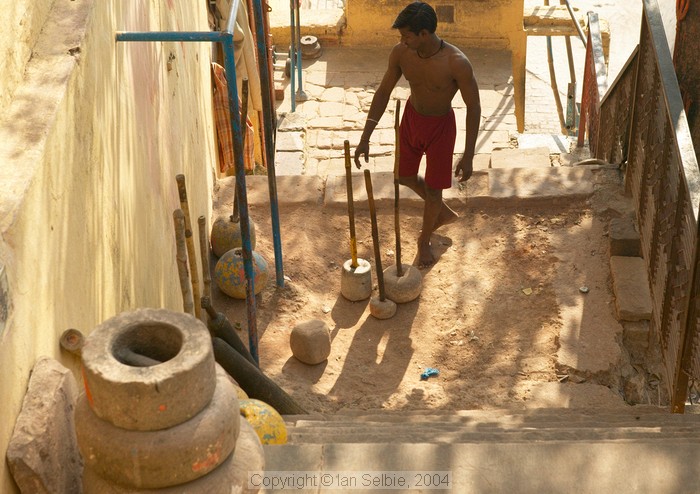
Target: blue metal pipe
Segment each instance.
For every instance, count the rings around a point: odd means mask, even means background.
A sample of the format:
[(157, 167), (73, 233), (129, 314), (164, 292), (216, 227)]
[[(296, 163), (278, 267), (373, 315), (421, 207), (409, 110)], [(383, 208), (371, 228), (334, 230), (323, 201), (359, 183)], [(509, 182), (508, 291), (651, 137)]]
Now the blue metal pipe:
[(223, 33), (219, 32), (156, 32), (116, 32), (116, 41), (133, 41), (135, 42), (142, 41), (183, 42), (221, 42), (223, 39)]
[(255, 24), (257, 41), (258, 62), (262, 88), (263, 112), (269, 117), (264, 121), (265, 129), (265, 146), (267, 157), (267, 170), (274, 246), (277, 287), (284, 287), (284, 281), (279, 216), (278, 200), (274, 159), (275, 159), (275, 149), (274, 136), (276, 124), (276, 119), (271, 96), (271, 76), (268, 63), (267, 52), (263, 27), (263, 12), (261, 0), (253, 0), (254, 15), (257, 20)]
[(249, 350), (254, 359), (259, 363), (255, 297), (254, 284), (254, 271), (250, 232), (243, 146), (243, 133), (240, 114), (239, 99), (236, 80), (236, 71), (234, 53), (233, 37), (232, 33), (226, 33), (223, 43), (225, 68), (228, 81), (228, 96), (234, 147), (234, 158), (236, 181), (236, 194), (238, 202), (241, 232), (244, 269), (247, 282), (246, 293), (246, 302), (248, 321)]
[[(297, 54), (296, 65), (298, 76), (298, 92), (300, 96), (303, 95), (302, 78), (302, 67), (301, 40), (300, 8), (298, 0), (293, 0), (295, 9), (296, 23), (296, 46)], [(296, 102), (296, 96), (294, 100)], [(306, 99), (305, 97), (302, 99)]]
[(290, 0), (290, 48), (289, 52), (290, 70), (290, 80), (291, 84), (290, 88), (291, 106), (291, 112), (295, 112), (296, 106), (295, 76), (296, 74), (296, 41), (295, 18), (295, 10), (294, 5), (297, 0)]
[[(243, 133), (240, 110), (238, 102), (238, 88), (236, 78), (236, 64), (234, 56), (233, 35), (240, 0), (233, 0), (225, 32), (172, 32), (168, 31), (142, 32), (116, 32), (115, 41), (173, 41), (220, 42), (224, 47), (224, 66), (228, 83), (228, 98), (234, 146), (234, 162), (236, 174), (236, 191), (241, 227), (241, 237), (243, 256), (243, 267), (247, 283), (246, 292), (246, 304), (248, 319), (248, 335), (250, 355), (259, 363), (257, 321), (255, 307), (255, 278), (253, 266), (253, 255), (250, 238), (250, 220), (248, 214), (248, 196), (246, 191), (245, 166), (243, 155)], [(276, 247), (279, 242), (279, 220), (275, 217), (277, 213), (277, 192), (275, 186), (274, 191), (273, 226), (276, 230)], [(263, 70), (261, 65), (261, 73), (263, 80), (268, 82), (267, 91), (263, 91), (263, 103), (266, 98), (269, 106), (270, 98), (269, 73), (266, 62)], [(281, 245), (275, 252), (275, 262), (281, 266)], [(267, 112), (269, 121), (274, 115), (269, 108)], [(270, 203), (273, 196), (271, 186)], [(263, 122), (267, 127), (271, 122)], [(266, 132), (265, 136), (270, 136), (271, 132)], [(267, 51), (263, 60), (267, 58)]]

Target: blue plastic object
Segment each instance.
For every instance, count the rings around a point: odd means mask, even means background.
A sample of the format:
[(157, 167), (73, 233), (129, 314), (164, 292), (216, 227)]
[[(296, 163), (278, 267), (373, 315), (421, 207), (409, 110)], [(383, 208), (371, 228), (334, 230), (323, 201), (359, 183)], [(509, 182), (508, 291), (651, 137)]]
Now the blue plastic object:
[(438, 369), (429, 367), (421, 374), (421, 380), (426, 380), (430, 377), (439, 375), (439, 371)]

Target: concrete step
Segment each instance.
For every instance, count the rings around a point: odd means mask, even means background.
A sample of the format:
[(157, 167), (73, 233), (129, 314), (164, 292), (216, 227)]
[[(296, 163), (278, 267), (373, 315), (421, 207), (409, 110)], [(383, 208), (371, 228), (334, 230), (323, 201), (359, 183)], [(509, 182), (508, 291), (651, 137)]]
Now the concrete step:
[[(568, 409), (424, 411), (355, 411), (326, 416), (317, 414), (283, 417), (288, 426), (289, 441), (286, 445), (264, 445), (268, 487), (274, 481), (298, 492), (316, 493), (343, 492), (345, 487), (360, 490), (396, 488), (402, 492), (516, 492), (521, 493), (564, 492), (590, 493), (607, 492), (692, 492), (700, 471), (700, 450), (697, 446), (700, 432), (700, 413), (676, 415), (652, 405), (592, 410)], [(417, 485), (427, 479), (442, 483), (436, 486)]]
[(285, 416), (290, 444), (323, 443), (333, 444), (346, 443), (444, 443), (558, 441), (579, 440), (603, 441), (672, 440), (683, 439), (696, 441), (700, 436), (700, 414), (671, 414), (665, 410), (653, 407), (630, 407), (615, 411), (576, 411), (568, 409), (551, 409), (522, 412), (496, 411), (465, 411), (430, 413), (396, 413), (392, 412), (349, 415), (325, 416)]
[(284, 417), (287, 424), (293, 426), (314, 422), (331, 426), (335, 423), (393, 423), (397, 424), (416, 423), (425, 423), (458, 424), (477, 427), (492, 426), (522, 426), (555, 427), (577, 423), (637, 424), (646, 424), (650, 425), (700, 423), (700, 411), (695, 412), (695, 407), (687, 407), (690, 411), (685, 414), (672, 414), (665, 408), (650, 405), (624, 406), (594, 409), (566, 408), (540, 408), (516, 410), (501, 409), (481, 410), (409, 410), (405, 411), (367, 410), (349, 410), (330, 415), (317, 414), (295, 415), (288, 415)]
[[(346, 492), (343, 487), (362, 492), (393, 486), (403, 477), (404, 485), (396, 492), (515, 493), (574, 493), (626, 492), (657, 493), (696, 492), (700, 465), (700, 451), (696, 442), (680, 439), (663, 441), (647, 439), (630, 442), (568, 440), (555, 442), (428, 444), (423, 443), (353, 444), (296, 444), (265, 446), (267, 482), (298, 480), (294, 491), (309, 493)], [(427, 478), (438, 481), (437, 490), (428, 489), (417, 484)], [(432, 478), (414, 472), (445, 472)]]
[(606, 427), (549, 431), (543, 430), (493, 431), (446, 431), (413, 426), (397, 429), (378, 430), (353, 428), (329, 431), (311, 430), (305, 432), (295, 431), (288, 431), (288, 444), (348, 444), (359, 443), (366, 444), (421, 443), (448, 444), (471, 443), (506, 443), (580, 441), (609, 441), (632, 442), (644, 440), (672, 441), (676, 440), (698, 442), (700, 435), (689, 427), (672, 430), (656, 431), (645, 428), (612, 428)]

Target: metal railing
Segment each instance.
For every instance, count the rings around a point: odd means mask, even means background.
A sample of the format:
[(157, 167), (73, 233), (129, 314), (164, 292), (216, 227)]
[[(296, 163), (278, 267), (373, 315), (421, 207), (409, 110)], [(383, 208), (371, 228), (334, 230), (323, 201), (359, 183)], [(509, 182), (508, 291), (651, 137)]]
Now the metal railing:
[[(252, 356), (258, 361), (258, 342), (254, 285), (254, 272), (252, 254), (243, 150), (243, 135), (235, 66), (233, 37), (240, 0), (234, 0), (231, 5), (227, 25), (222, 32), (117, 32), (115, 38), (117, 42), (216, 42), (222, 44), (224, 55), (224, 64), (228, 81), (228, 98), (234, 149), (236, 199), (238, 203), (245, 277), (247, 282), (246, 301), (248, 320), (249, 349)], [(254, 14), (256, 18), (256, 43), (258, 63), (261, 78), (264, 121), (265, 150), (267, 155), (268, 175), (277, 281), (278, 286), (284, 286), (279, 218), (274, 161), (274, 145), (273, 138), (275, 121), (270, 88), (271, 75), (269, 71), (268, 53), (263, 26), (263, 13), (261, 0), (253, 0)]]
[[(554, 67), (552, 43), (552, 36), (546, 36), (547, 54), (550, 78), (550, 81), (560, 123), (562, 133), (568, 135), (576, 135), (578, 127), (578, 117), (576, 104), (575, 100), (577, 83), (570, 36), (565, 36), (570, 81), (567, 86), (567, 96), (566, 115), (564, 115), (564, 110), (561, 102), (556, 75)], [(568, 0), (560, 0), (559, 4), (566, 7), (580, 40), (585, 47), (587, 42), (586, 37), (580, 25), (576, 15)], [(544, 0), (544, 5), (549, 6), (549, 0)]]
[[(635, 205), (643, 255), (648, 271), (652, 304), (650, 327), (654, 343), (659, 345), (664, 363), (673, 412), (683, 413), (690, 379), (700, 379), (700, 334), (698, 330), (700, 314), (700, 249), (698, 223), (700, 212), (700, 172), (660, 14), (656, 0), (644, 0), (639, 45), (616, 80), (602, 98), (591, 75), (584, 82), (584, 93), (589, 95), (586, 101), (587, 131), (592, 154), (597, 158), (625, 165), (625, 183)], [(595, 56), (587, 56), (587, 73), (595, 72)]]

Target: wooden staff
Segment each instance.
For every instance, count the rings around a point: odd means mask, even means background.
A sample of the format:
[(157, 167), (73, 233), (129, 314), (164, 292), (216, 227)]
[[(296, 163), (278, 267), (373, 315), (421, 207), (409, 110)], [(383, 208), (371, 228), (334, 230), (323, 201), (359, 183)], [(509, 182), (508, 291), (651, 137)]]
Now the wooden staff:
[(209, 330), (212, 338), (216, 337), (222, 339), (227, 343), (253, 365), (259, 368), (258, 364), (245, 346), (226, 316), (222, 312), (217, 312), (213, 306), (209, 297), (202, 297), (201, 305), (206, 311), (210, 318), (207, 324)]
[(200, 254), (202, 263), (203, 283), (202, 298), (207, 297), (211, 298), (211, 277), (209, 260), (210, 256), (209, 243), (208, 238), (206, 220), (204, 216), (200, 216), (198, 219), (200, 247)]
[(185, 229), (185, 235), (187, 251), (187, 257), (190, 267), (193, 299), (198, 303), (194, 304), (194, 313), (196, 318), (201, 319), (201, 311), (199, 303), (200, 298), (200, 294), (196, 256), (194, 241), (192, 237), (192, 229), (184, 175), (179, 173), (176, 177), (181, 208), (184, 215)]
[(395, 202), (394, 207), (395, 233), (396, 248), (395, 246), (396, 262), (397, 278), (401, 278), (403, 275), (403, 269), (401, 259), (400, 223), (399, 206), (399, 173), (400, 151), (400, 133), (399, 129), (400, 125), (400, 112), (401, 102), (397, 99), (396, 103), (395, 120), (395, 152), (394, 175), (394, 182)]
[(308, 412), (303, 408), (289, 395), (284, 390), (268, 377), (263, 372), (234, 349), (225, 341), (217, 337), (212, 337), (212, 343), (216, 362), (220, 364), (229, 375), (234, 379), (250, 398), (258, 399), (267, 403), (283, 415), (294, 415), (304, 414)]
[(194, 316), (194, 306), (193, 295), (191, 290), (190, 279), (188, 271), (185, 227), (185, 215), (181, 209), (178, 209), (173, 212), (176, 242), (176, 258), (180, 283), (181, 290), (183, 298), (183, 307), (185, 312)]
[(345, 163), (346, 177), (347, 197), (350, 235), (350, 247), (352, 263), (351, 264), (352, 268), (358, 268), (357, 255), (357, 250), (354, 215), (354, 205), (352, 184), (351, 163), (349, 141), (345, 139), (344, 143)]
[(382, 265), (381, 260), (381, 255), (375, 206), (370, 171), (365, 168), (364, 174), (370, 212), (375, 259), (375, 263), (377, 274), (379, 296), (380, 302), (385, 300), (384, 282)]
[[(244, 78), (242, 82), (242, 108), (241, 113), (242, 135), (242, 144), (244, 159), (244, 169), (245, 167), (245, 145), (247, 130), (248, 130), (247, 123), (248, 104), (249, 92), (249, 83), (247, 78)], [(240, 221), (239, 211), (238, 211), (237, 188), (234, 186), (233, 214), (230, 218), (232, 222), (236, 223)]]

